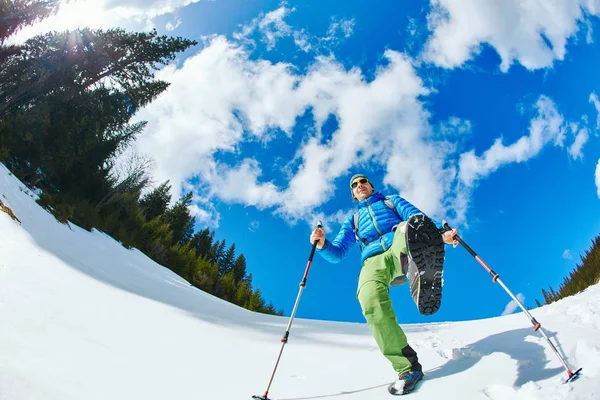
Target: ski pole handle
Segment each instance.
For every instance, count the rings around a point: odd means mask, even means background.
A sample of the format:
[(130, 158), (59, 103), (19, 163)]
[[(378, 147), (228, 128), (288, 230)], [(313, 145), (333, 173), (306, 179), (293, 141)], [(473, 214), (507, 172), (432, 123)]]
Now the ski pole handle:
[(443, 220), (442, 221), (442, 226), (444, 231), (451, 231), (452, 229), (449, 225), (445, 219)]
[[(318, 245), (319, 240), (315, 240), (312, 245), (312, 246), (305, 273), (301, 282), (300, 285), (302, 287), (306, 286), (306, 282), (310, 269), (316, 249), (317, 243)], [(317, 228), (322, 228), (322, 224), (321, 221), (318, 221), (317, 226)]]
[[(477, 255), (463, 240), (458, 234), (453, 235), (453, 240), (457, 240), (473, 257), (477, 257)], [(452, 231), (452, 228), (451, 228), (446, 220), (442, 220), (442, 224), (444, 231)]]
[[(316, 247), (319, 241), (319, 239), (318, 239), (313, 242), (311, 252), (309, 258), (309, 262), (312, 262), (315, 251), (316, 251)], [(320, 228), (322, 228), (322, 223), (323, 222), (319, 221), (317, 223), (317, 229)]]

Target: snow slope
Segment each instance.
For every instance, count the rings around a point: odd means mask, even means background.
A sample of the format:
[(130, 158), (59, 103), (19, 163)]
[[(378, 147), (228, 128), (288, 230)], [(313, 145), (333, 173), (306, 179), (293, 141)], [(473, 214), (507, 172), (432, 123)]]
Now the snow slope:
[[(188, 283), (135, 250), (127, 250), (102, 233), (59, 224), (34, 202), (34, 197), (0, 165), (0, 199), (14, 211), (22, 225), (0, 212), (0, 400), (86, 400), (245, 399), (264, 394), (289, 318), (252, 313), (191, 287)], [(566, 374), (550, 349), (522, 314), (468, 322), (404, 325), (410, 342), (418, 352), (427, 377), (409, 399), (528, 399), (600, 399), (600, 286), (595, 286), (579, 295), (532, 311), (573, 368), (583, 366), (583, 377), (571, 384), (561, 384)], [(324, 399), (391, 399), (385, 388), (396, 376), (378, 350), (366, 325), (296, 319), (269, 395), (277, 400)], [(290, 303), (285, 309), (291, 309), (298, 287), (292, 287)], [(297, 265), (300, 280), (305, 265)], [(490, 281), (490, 290), (503, 290)], [(302, 296), (312, 296), (309, 285)], [(399, 309), (414, 304), (396, 304)]]

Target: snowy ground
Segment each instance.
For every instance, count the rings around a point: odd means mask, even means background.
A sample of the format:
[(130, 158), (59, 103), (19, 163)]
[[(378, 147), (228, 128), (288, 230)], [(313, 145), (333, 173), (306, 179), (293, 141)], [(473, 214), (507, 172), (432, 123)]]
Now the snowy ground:
[[(6, 214), (0, 212), (0, 400), (120, 400), (249, 399), (252, 394), (263, 395), (289, 318), (268, 316), (246, 311), (198, 290), (135, 250), (126, 250), (106, 235), (60, 224), (36, 204), (33, 196), (0, 164), (0, 199), (15, 212), (22, 224), (14, 221)], [(582, 378), (571, 384), (561, 384), (566, 374), (550, 349), (522, 314), (477, 321), (412, 325), (404, 326), (411, 344), (418, 352), (427, 377), (409, 399), (423, 399), (600, 399), (600, 286), (596, 286), (579, 295), (532, 311), (573, 367), (584, 367)], [(365, 325), (296, 319), (269, 395), (277, 400), (326, 399), (392, 399), (385, 387), (396, 378), (386, 359), (381, 356)], [(490, 283), (490, 290), (503, 290)], [(308, 287), (303, 296), (311, 296)]]

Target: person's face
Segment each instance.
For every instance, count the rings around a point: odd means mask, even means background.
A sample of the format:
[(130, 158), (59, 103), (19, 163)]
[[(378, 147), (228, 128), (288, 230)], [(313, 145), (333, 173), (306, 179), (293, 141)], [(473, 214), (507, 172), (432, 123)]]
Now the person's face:
[(359, 201), (364, 199), (370, 196), (373, 192), (373, 188), (367, 178), (359, 177), (352, 182), (351, 186), (354, 197), (358, 199)]

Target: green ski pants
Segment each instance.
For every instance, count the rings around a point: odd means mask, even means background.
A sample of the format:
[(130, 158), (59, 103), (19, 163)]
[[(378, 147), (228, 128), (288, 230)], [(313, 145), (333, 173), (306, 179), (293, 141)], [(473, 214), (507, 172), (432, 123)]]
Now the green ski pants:
[(382, 353), (392, 364), (393, 368), (399, 373), (411, 370), (421, 370), (415, 351), (408, 345), (406, 335), (398, 324), (396, 316), (394, 312), (389, 294), (389, 285), (394, 279), (399, 278), (404, 281), (406, 280), (405, 274), (402, 268), (400, 254), (408, 254), (404, 235), (406, 222), (402, 222), (396, 229), (392, 246), (383, 253), (367, 258), (363, 264), (359, 279), (357, 295), (363, 314)]

